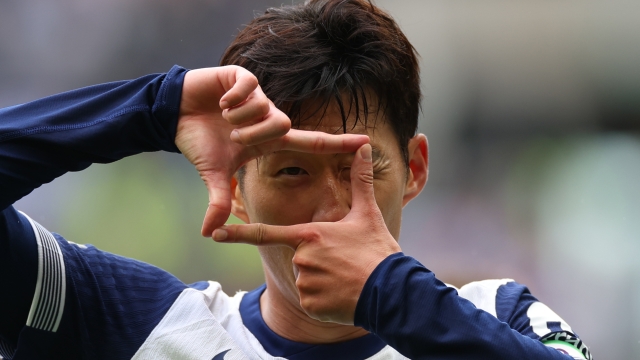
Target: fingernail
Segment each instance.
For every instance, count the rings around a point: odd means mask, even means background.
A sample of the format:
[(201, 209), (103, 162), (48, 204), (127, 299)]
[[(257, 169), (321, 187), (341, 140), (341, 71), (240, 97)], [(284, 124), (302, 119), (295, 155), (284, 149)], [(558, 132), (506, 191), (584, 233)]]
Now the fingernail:
[(220, 101), (219, 105), (222, 110), (223, 108), (223, 110), (228, 108), (229, 106), (229, 105), (228, 101), (224, 100), (223, 100), (221, 101)]
[(228, 238), (228, 232), (223, 228), (225, 227), (220, 227), (222, 228), (217, 229), (213, 232), (212, 237), (215, 241), (222, 241)]
[(367, 162), (371, 162), (372, 160), (372, 149), (370, 145), (368, 144), (366, 144), (362, 146), (360, 151), (362, 159)]
[(230, 137), (230, 139), (233, 141), (237, 143), (241, 143), (241, 141), (239, 133), (237, 129), (235, 129), (231, 132)]

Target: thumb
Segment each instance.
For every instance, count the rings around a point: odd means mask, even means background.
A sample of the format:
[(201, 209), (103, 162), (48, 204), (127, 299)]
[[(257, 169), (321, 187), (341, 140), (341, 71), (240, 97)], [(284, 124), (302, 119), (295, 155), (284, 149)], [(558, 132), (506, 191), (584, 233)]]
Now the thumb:
[(352, 211), (361, 212), (368, 212), (372, 206), (373, 207), (378, 208), (374, 196), (373, 179), (372, 156), (372, 148), (368, 143), (359, 148), (353, 161), (350, 174), (352, 190)]
[(206, 173), (201, 173), (201, 177), (205, 184), (208, 190), (209, 202), (205, 216), (201, 232), (203, 236), (208, 237), (212, 236), (213, 231), (225, 224), (229, 216), (231, 209), (230, 177), (225, 172), (217, 171), (213, 171)]

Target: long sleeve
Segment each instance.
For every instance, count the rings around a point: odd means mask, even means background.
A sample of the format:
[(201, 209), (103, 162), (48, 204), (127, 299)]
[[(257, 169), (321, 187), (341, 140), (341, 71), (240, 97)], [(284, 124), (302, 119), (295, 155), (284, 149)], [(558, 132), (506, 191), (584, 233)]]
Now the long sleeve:
[[(21, 105), (0, 109), (0, 288), (4, 290), (0, 298), (0, 356), (10, 358), (19, 341), (19, 335), (23, 340), (27, 333), (21, 332), (26, 323), (32, 323), (36, 332), (40, 328), (50, 330), (51, 321), (27, 320), (29, 314), (42, 312), (33, 306), (39, 293), (36, 284), (59, 267), (50, 264), (61, 264), (54, 255), (47, 264), (48, 255), (59, 253), (59, 250), (47, 252), (47, 248), (57, 250), (54, 241), (42, 242), (49, 237), (37, 234), (25, 216), (17, 212), (11, 205), (34, 189), (69, 171), (79, 171), (95, 163), (108, 163), (140, 152), (161, 150), (178, 152), (174, 142), (185, 69), (175, 66), (166, 74), (148, 75), (134, 80), (102, 84), (64, 93)], [(72, 275), (79, 276), (84, 273), (76, 270)], [(57, 278), (51, 284), (57, 284), (63, 278)], [(65, 306), (72, 306), (73, 301), (67, 301)], [(71, 284), (79, 282), (70, 277)], [(87, 279), (96, 278), (92, 273)]]
[(0, 109), (0, 209), (4, 209), (36, 188), (69, 171), (83, 170), (93, 163), (108, 163), (140, 152), (161, 150), (177, 152), (174, 141), (185, 69), (176, 66), (166, 74), (149, 75), (130, 81), (115, 82), (88, 87), (52, 96), (26, 104)]
[[(546, 346), (542, 341), (555, 335), (568, 337), (574, 334), (561, 328), (561, 322), (544, 322), (545, 326), (549, 326), (547, 337), (541, 336), (539, 329), (531, 329), (539, 325), (527, 317), (530, 307), (536, 315), (541, 307), (533, 304), (541, 304), (526, 291), (517, 290), (523, 288), (520, 284), (495, 287), (500, 290), (486, 300), (493, 302), (494, 314), (480, 309), (470, 301), (458, 295), (458, 291), (439, 281), (434, 274), (412, 258), (399, 253), (388, 257), (376, 268), (367, 281), (356, 307), (354, 324), (374, 333), (405, 356), (414, 359), (565, 359), (574, 359), (567, 352)], [(502, 296), (513, 303), (510, 310), (500, 301)], [(591, 358), (581, 341), (577, 346), (583, 346), (582, 356)]]

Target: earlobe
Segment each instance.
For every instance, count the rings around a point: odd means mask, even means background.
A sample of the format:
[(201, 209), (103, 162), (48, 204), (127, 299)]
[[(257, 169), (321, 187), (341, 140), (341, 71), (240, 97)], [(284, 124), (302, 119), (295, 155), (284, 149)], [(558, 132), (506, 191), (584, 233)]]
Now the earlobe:
[(423, 134), (419, 134), (410, 139), (408, 147), (409, 163), (409, 170), (403, 198), (403, 206), (404, 206), (415, 197), (417, 197), (424, 187), (428, 178), (428, 142), (426, 136)]
[(231, 181), (230, 187), (231, 189), (231, 200), (232, 204), (231, 209), (231, 213), (238, 218), (246, 223), (249, 223), (249, 219), (246, 211), (242, 192), (241, 191), (235, 174)]

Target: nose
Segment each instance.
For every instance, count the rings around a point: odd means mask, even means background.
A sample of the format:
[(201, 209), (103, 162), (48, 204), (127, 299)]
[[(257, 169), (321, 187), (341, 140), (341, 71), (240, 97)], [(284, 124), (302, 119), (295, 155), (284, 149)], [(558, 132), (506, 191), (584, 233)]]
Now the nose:
[(312, 219), (313, 222), (334, 222), (343, 219), (349, 212), (351, 208), (351, 186), (349, 177), (343, 173), (329, 173), (325, 174), (319, 179), (319, 183), (317, 187), (316, 205)]

